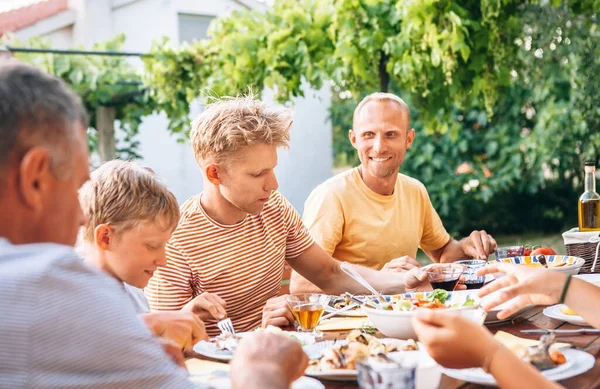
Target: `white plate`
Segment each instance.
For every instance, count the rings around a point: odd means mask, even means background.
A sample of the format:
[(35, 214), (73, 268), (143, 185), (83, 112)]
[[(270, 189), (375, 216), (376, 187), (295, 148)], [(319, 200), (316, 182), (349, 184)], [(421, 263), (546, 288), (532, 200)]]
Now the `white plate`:
[[(318, 366), (309, 366), (304, 373), (308, 376), (333, 381), (356, 381), (357, 377), (357, 370), (344, 369), (320, 370)], [(329, 349), (335, 345), (342, 345), (346, 343), (346, 340), (332, 341), (334, 340), (328, 340), (319, 342), (303, 347), (303, 349), (308, 356), (310, 360), (319, 359), (325, 350)], [(378, 340), (393, 342), (404, 342), (398, 339), (382, 338)]]
[[(214, 342), (201, 341), (193, 347), (194, 351), (204, 356), (221, 361), (230, 361), (233, 355), (233, 353), (229, 350), (223, 350), (218, 348)], [(295, 338), (301, 343), (305, 345), (310, 345), (315, 342), (315, 338), (311, 334), (289, 331), (282, 331), (280, 334)], [(245, 332), (236, 334), (242, 337), (247, 335), (253, 332)]]
[(580, 274), (578, 275), (573, 276), (580, 279), (581, 279), (589, 283), (591, 283), (597, 286), (600, 286), (600, 274)]
[[(568, 362), (553, 369), (542, 371), (541, 374), (551, 381), (558, 381), (570, 378), (584, 373), (592, 368), (595, 364), (595, 358), (590, 354), (586, 352), (574, 349), (562, 349), (567, 361)], [(487, 386), (496, 386), (496, 382), (492, 375), (486, 373), (480, 368), (472, 368), (468, 369), (444, 369), (443, 372), (451, 378)]]
[(582, 326), (587, 326), (589, 325), (581, 316), (567, 315), (561, 312), (560, 309), (565, 304), (558, 304), (546, 308), (543, 310), (543, 314), (548, 317), (554, 319), (561, 320), (575, 325)]
[[(194, 376), (192, 375), (188, 378), (200, 389), (231, 389), (231, 381), (229, 377), (215, 376), (216, 377), (206, 376)], [(313, 378), (303, 376), (291, 384), (291, 389), (325, 389), (325, 386), (317, 380)]]

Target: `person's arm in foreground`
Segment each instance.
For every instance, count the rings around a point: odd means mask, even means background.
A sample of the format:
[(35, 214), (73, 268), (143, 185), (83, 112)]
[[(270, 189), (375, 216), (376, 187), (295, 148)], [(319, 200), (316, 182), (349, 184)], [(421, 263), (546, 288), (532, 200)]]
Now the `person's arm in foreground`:
[(450, 239), (447, 244), (436, 250), (429, 251), (425, 251), (428, 256), (435, 262), (452, 262), (464, 259), (480, 259), (487, 260), (488, 256), (492, 253), (497, 244), (493, 237), (484, 231), (473, 231), (469, 236), (459, 240)]
[(167, 311), (165, 312), (150, 312), (140, 315), (152, 333), (155, 335), (171, 341), (181, 349), (192, 347), (201, 340), (210, 340), (206, 332), (204, 322), (197, 316), (190, 312), (175, 312)]
[[(482, 301), (483, 308), (489, 310), (503, 303), (513, 299), (508, 308), (498, 313), (498, 319), (504, 319), (517, 312), (528, 305), (549, 305), (558, 304), (568, 276), (555, 270), (530, 268), (520, 265), (504, 263), (497, 263), (478, 270), (478, 274), (482, 275), (501, 272), (507, 274), (500, 278), (480, 289), (478, 293), (480, 297), (489, 296)], [(600, 288), (592, 284), (577, 278), (572, 277), (565, 295), (564, 303), (585, 319), (587, 323), (596, 328), (600, 328), (600, 311), (597, 306), (600, 302)]]
[(423, 309), (417, 311), (412, 321), (414, 329), (420, 342), (426, 347), (428, 354), (441, 365), (448, 368), (466, 368), (479, 367), (483, 368), (493, 375), (500, 388), (509, 389), (533, 388), (540, 389), (554, 389), (561, 388), (561, 386), (543, 377), (532, 365), (521, 360), (513, 353), (496, 340), (486, 328), (458, 315), (437, 310)]
[(283, 336), (269, 333), (253, 333), (241, 341), (231, 362), (232, 384), (232, 389), (288, 389), (291, 383), (303, 375), (309, 361), (298, 342)]

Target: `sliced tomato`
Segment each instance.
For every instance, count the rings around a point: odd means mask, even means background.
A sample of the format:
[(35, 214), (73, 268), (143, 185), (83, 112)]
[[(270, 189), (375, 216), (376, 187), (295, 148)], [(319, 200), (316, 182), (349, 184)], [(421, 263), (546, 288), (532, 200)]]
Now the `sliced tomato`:
[(556, 255), (556, 253), (552, 248), (546, 247), (542, 247), (532, 251), (530, 255), (532, 256), (541, 255)]

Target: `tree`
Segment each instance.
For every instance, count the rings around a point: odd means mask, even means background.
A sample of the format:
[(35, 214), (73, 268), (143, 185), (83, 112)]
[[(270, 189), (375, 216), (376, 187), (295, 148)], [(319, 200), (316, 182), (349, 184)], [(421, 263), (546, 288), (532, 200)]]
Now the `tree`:
[[(594, 19), (578, 16), (566, 8), (522, 6), (522, 29), (516, 42), (518, 49), (515, 61), (521, 65), (511, 72), (511, 84), (503, 90), (494, 106), (494, 117), (490, 118), (481, 102), (475, 101), (466, 109), (452, 108), (452, 120), (460, 126), (458, 133), (426, 133), (417, 110), (412, 112), (412, 122), (417, 131), (416, 139), (402, 167), (402, 171), (423, 181), (446, 225), (453, 230), (464, 233), (476, 228), (485, 228), (491, 231), (514, 233), (530, 230), (559, 230), (565, 225), (576, 225), (576, 199), (582, 189), (582, 168), (584, 159), (596, 159), (600, 153), (599, 84), (595, 76), (600, 70), (600, 32)], [(352, 111), (359, 99), (342, 99), (348, 95), (339, 92), (333, 95), (332, 116), (337, 161), (354, 165), (359, 161), (347, 139), (347, 132), (351, 125)], [(413, 106), (410, 94), (405, 94), (392, 85), (392, 90), (401, 95)]]
[[(14, 53), (16, 58), (32, 64), (64, 80), (82, 99), (90, 118), (90, 126), (88, 130), (88, 138), (91, 151), (97, 151), (102, 162), (117, 157), (124, 159), (139, 158), (138, 149), (139, 143), (136, 138), (143, 118), (156, 112), (166, 112), (169, 119), (169, 129), (174, 133), (182, 132), (186, 125), (189, 109), (183, 98), (179, 97), (173, 101), (164, 101), (160, 92), (152, 89), (152, 85), (147, 84), (134, 66), (123, 56), (111, 56), (23, 53)], [(119, 52), (126, 38), (122, 33), (111, 40), (91, 46), (93, 51)], [(23, 43), (15, 41), (12, 37), (4, 37), (3, 42), (36, 49), (51, 49), (50, 39), (35, 38)], [(116, 121), (120, 130), (120, 139), (116, 139), (114, 125)], [(170, 55), (169, 48), (165, 47), (163, 56)]]

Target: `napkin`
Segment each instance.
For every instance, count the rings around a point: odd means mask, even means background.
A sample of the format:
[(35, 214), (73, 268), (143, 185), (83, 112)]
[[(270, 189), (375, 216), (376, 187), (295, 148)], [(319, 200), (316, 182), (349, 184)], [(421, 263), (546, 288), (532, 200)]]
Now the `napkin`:
[[(518, 337), (503, 331), (498, 331), (495, 335), (495, 339), (511, 350), (514, 351), (519, 348), (526, 347), (534, 346), (540, 343), (538, 340), (527, 339)], [(565, 347), (569, 347), (572, 345), (568, 343), (555, 343), (549, 348), (556, 349)]]
[(359, 329), (364, 326), (372, 326), (372, 324), (368, 318), (364, 317), (333, 317), (335, 318), (328, 319), (321, 322), (317, 328), (318, 331), (336, 331)]

